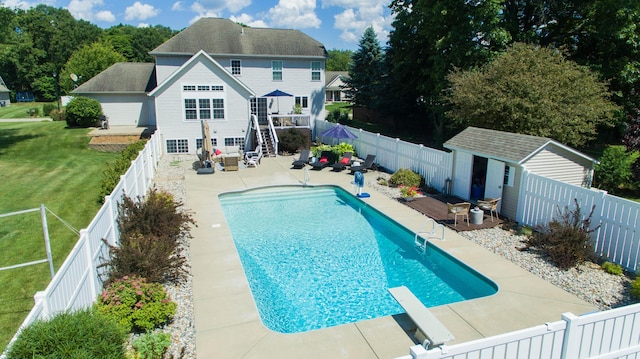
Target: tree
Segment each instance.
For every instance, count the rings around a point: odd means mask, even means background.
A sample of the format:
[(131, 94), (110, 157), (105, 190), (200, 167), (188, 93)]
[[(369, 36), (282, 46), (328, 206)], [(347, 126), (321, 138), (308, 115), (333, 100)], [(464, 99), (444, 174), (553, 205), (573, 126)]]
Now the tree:
[(351, 60), (353, 53), (351, 50), (340, 50), (334, 49), (328, 51), (328, 58), (326, 64), (326, 71), (348, 71)]
[(612, 194), (618, 193), (622, 190), (632, 188), (633, 177), (632, 172), (632, 165), (639, 157), (638, 151), (627, 151), (624, 146), (609, 146), (604, 150), (603, 154), (599, 159), (600, 163), (595, 166), (594, 173), (594, 185), (601, 189), (606, 190)]
[(345, 82), (347, 96), (349, 96), (354, 104), (375, 109), (379, 98), (379, 92), (382, 75), (383, 53), (378, 41), (376, 34), (372, 27), (368, 27), (365, 31), (359, 43), (359, 49), (353, 54), (351, 64), (349, 68), (349, 77)]
[(102, 42), (98, 42), (85, 46), (75, 52), (69, 59), (61, 72), (60, 84), (63, 91), (66, 92), (73, 90), (75, 84), (69, 75), (74, 74), (82, 77), (76, 84), (79, 85), (93, 77), (110, 66), (117, 62), (122, 62), (126, 61), (125, 57), (115, 51), (110, 44)]
[(137, 27), (121, 24), (107, 29), (105, 38), (114, 48), (118, 52), (124, 56), (128, 61), (135, 62), (154, 62), (153, 57), (148, 53), (151, 51), (177, 33), (177, 32), (167, 27), (158, 25), (153, 27)]
[(447, 78), (452, 83), (446, 98), (453, 107), (447, 114), (452, 121), (461, 126), (475, 126), (517, 133), (548, 137), (568, 145), (579, 147), (596, 137), (598, 125), (611, 126), (619, 107), (609, 100), (610, 96), (606, 84), (598, 80), (597, 76), (587, 68), (565, 59), (559, 51), (517, 43), (506, 52), (481, 68), (467, 71), (458, 70), (451, 73)]

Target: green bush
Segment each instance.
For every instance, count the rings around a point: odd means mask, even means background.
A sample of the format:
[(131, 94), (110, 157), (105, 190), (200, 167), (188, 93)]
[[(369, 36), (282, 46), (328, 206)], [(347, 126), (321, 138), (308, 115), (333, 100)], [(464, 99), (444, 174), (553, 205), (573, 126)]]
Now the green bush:
[(319, 158), (322, 152), (325, 151), (329, 151), (333, 152), (333, 147), (330, 145), (325, 144), (321, 144), (311, 149), (312, 155), (317, 158)]
[(32, 108), (27, 109), (27, 114), (31, 117), (38, 117), (40, 112), (40, 109), (36, 107), (32, 107)]
[(102, 114), (102, 109), (100, 104), (97, 100), (85, 97), (75, 97), (66, 105), (66, 122), (69, 127), (89, 127), (99, 125), (99, 119)]
[(53, 121), (66, 121), (66, 113), (64, 109), (58, 110), (59, 109), (54, 109), (49, 112), (49, 118), (50, 116)]
[(609, 146), (604, 150), (603, 155), (599, 158), (600, 163), (595, 165), (594, 174), (594, 184), (597, 188), (605, 190), (612, 194), (619, 193), (620, 190), (631, 185), (633, 181), (632, 164), (638, 159), (639, 155), (638, 151), (634, 151), (628, 152), (624, 146)]
[(302, 132), (292, 128), (288, 129), (289, 130), (279, 132), (278, 136), (279, 142), (279, 150), (284, 151), (291, 153), (294, 153), (303, 148), (308, 148), (309, 144), (308, 138)]
[(340, 120), (341, 116), (341, 112), (340, 108), (335, 108), (327, 114), (326, 121), (333, 123), (337, 123)]
[(130, 144), (122, 151), (117, 159), (112, 163), (107, 163), (106, 168), (103, 173), (98, 201), (103, 204), (104, 200), (104, 196), (110, 195), (119, 182), (122, 175), (124, 175), (131, 165), (131, 161), (135, 160), (141, 150), (143, 150), (147, 140), (141, 140)]
[(593, 206), (591, 211), (584, 220), (577, 200), (574, 199), (575, 203), (575, 210), (570, 210), (566, 206), (562, 212), (558, 207), (558, 215), (546, 225), (541, 225), (537, 227), (537, 231), (531, 236), (527, 238), (526, 245), (527, 248), (535, 247), (548, 255), (552, 262), (560, 269), (569, 269), (585, 261), (594, 259), (594, 247), (593, 242), (590, 237), (590, 233), (598, 229), (600, 225), (590, 229), (591, 223), (591, 219), (595, 206)]
[(160, 283), (149, 283), (146, 279), (135, 276), (126, 276), (112, 282), (98, 297), (96, 307), (99, 312), (113, 319), (129, 331), (149, 331), (169, 322), (176, 312), (176, 303), (170, 300), (165, 290)]
[(110, 259), (105, 264), (108, 268), (109, 278), (107, 282), (122, 277), (132, 275), (143, 277), (153, 282), (171, 281), (180, 279), (184, 273), (183, 267), (186, 262), (186, 258), (182, 253), (179, 240), (181, 236), (189, 236), (189, 226), (194, 223), (190, 214), (177, 210), (182, 206), (182, 202), (176, 202), (170, 194), (152, 189), (144, 200), (139, 197), (137, 201), (125, 196), (119, 206), (118, 226), (120, 234), (119, 246), (109, 246)]
[(50, 115), (53, 110), (57, 110), (57, 106), (56, 104), (48, 103), (44, 103), (42, 107), (42, 113), (46, 116), (50, 116)]
[(605, 271), (610, 274), (617, 275), (622, 275), (623, 273), (623, 269), (620, 265), (607, 261), (601, 265), (601, 268)]
[(631, 293), (636, 299), (640, 300), (640, 277), (638, 277), (632, 281), (631, 284)]
[(171, 343), (171, 336), (169, 333), (157, 332), (146, 333), (133, 340), (132, 346), (135, 351), (135, 359), (162, 359), (167, 349)]
[(41, 358), (107, 358), (120, 359), (125, 357), (125, 351), (124, 344), (127, 337), (126, 331), (117, 323), (110, 318), (92, 309), (86, 309), (73, 312), (61, 313), (46, 321), (36, 321), (23, 330), (8, 351), (6, 359)]
[(336, 153), (338, 157), (342, 157), (345, 152), (352, 152), (354, 157), (355, 156), (357, 155), (354, 149), (352, 144), (343, 142), (342, 142), (337, 145), (333, 147), (333, 151)]
[(422, 179), (420, 175), (416, 173), (409, 169), (400, 169), (390, 177), (389, 183), (393, 186), (399, 186), (418, 187), (421, 185)]

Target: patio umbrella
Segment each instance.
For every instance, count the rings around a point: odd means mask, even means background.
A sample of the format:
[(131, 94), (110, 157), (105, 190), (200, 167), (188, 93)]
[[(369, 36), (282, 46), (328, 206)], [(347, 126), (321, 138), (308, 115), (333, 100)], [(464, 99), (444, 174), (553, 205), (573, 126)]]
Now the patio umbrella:
[(278, 89), (264, 95), (263, 97), (276, 97), (277, 101), (278, 111), (275, 113), (279, 113), (279, 97), (292, 97), (294, 96), (290, 94), (285, 92)]
[(204, 165), (206, 161), (212, 162), (212, 158), (213, 148), (210, 133), (208, 124), (205, 120), (201, 120), (202, 134), (203, 138), (202, 149), (202, 154), (203, 156), (202, 161)]
[(352, 140), (357, 138), (358, 137), (341, 124), (337, 124), (337, 125), (321, 133), (320, 136), (333, 138), (340, 139), (350, 139)]

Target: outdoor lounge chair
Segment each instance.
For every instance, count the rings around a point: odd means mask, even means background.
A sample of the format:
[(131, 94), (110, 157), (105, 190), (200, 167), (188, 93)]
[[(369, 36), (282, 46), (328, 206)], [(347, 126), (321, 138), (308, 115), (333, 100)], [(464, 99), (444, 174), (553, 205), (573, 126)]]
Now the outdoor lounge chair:
[(293, 161), (292, 165), (294, 169), (300, 169), (304, 167), (309, 161), (310, 155), (310, 150), (308, 149), (301, 150), (301, 151), (298, 159)]
[(347, 168), (351, 163), (351, 161), (353, 154), (352, 152), (345, 152), (341, 160), (337, 162), (332, 165), (333, 171), (338, 172), (339, 172)]
[(497, 220), (498, 218), (498, 214), (497, 212), (498, 204), (501, 198), (486, 198), (483, 200), (479, 200), (477, 201), (478, 207), (484, 211), (486, 210), (490, 212), (490, 216), (492, 223), (493, 221), (493, 214), (494, 212)]
[(320, 170), (328, 166), (331, 166), (335, 161), (335, 157), (332, 151), (322, 151), (320, 157), (315, 162), (311, 163), (312, 169), (316, 170)]
[(350, 173), (353, 174), (358, 171), (362, 172), (366, 172), (370, 169), (374, 170), (376, 166), (374, 162), (376, 157), (376, 155), (374, 155), (368, 154), (363, 164), (358, 166), (351, 166), (350, 169)]
[(450, 213), (454, 215), (454, 227), (457, 226), (457, 216), (463, 216), (463, 221), (465, 216), (469, 226), (469, 212), (471, 204), (467, 202), (460, 203), (455, 204), (447, 203), (448, 212), (447, 210), (447, 219)]
[(262, 151), (260, 147), (258, 147), (253, 151), (245, 152), (244, 156), (244, 160), (247, 167), (258, 167), (260, 163), (262, 155)]

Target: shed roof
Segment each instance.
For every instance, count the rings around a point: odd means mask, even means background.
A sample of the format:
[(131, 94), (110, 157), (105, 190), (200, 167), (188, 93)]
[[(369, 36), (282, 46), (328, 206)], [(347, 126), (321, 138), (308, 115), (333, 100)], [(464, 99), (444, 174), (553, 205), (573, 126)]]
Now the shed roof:
[(327, 52), (324, 45), (298, 30), (286, 29), (255, 28), (245, 27), (227, 19), (215, 18), (202, 18), (191, 25), (150, 52), (151, 55), (168, 54), (175, 54), (192, 55), (203, 49), (207, 54), (224, 55), (261, 56), (268, 55), (286, 57), (290, 56), (327, 58)]
[(570, 147), (549, 138), (513, 133), (475, 127), (467, 127), (467, 128), (444, 143), (444, 147), (453, 150), (460, 150), (512, 163), (521, 164), (525, 162), (532, 156), (545, 148), (549, 143), (595, 163), (596, 160)]
[(90, 93), (146, 93), (156, 88), (155, 64), (151, 63), (129, 63), (123, 62), (114, 64), (78, 87), (71, 92), (75, 94)]

